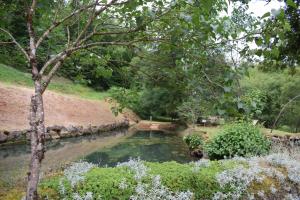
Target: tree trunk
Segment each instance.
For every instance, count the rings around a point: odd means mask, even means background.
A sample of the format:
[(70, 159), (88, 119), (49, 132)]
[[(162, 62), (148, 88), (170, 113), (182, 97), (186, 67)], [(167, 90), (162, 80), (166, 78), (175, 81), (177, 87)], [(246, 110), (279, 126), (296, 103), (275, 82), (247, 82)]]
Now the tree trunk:
[(41, 79), (34, 80), (35, 88), (35, 94), (31, 97), (30, 114), (31, 137), (31, 155), (30, 170), (28, 173), (28, 182), (27, 187), (26, 200), (34, 200), (38, 199), (37, 188), (39, 180), (39, 176), (41, 164), (41, 162), (44, 157), (44, 151), (45, 153), (44, 144), (45, 133), (44, 116), (44, 112), (42, 92), (42, 88)]

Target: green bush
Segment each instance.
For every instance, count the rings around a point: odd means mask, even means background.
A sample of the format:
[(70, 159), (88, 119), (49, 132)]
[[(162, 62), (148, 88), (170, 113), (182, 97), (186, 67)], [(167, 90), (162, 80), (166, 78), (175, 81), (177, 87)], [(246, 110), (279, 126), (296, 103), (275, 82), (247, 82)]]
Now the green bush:
[[(84, 176), (84, 179), (78, 179), (77, 170), (73, 171), (72, 176), (64, 176), (60, 174), (44, 178), (39, 185), (39, 191), (40, 199), (45, 199), (58, 200), (63, 199), (67, 200), (82, 199), (125, 200), (137, 197), (137, 193), (144, 194), (143, 198), (137, 198), (138, 199), (158, 199), (153, 197), (153, 192), (161, 195), (159, 199), (167, 199), (165, 194), (176, 194), (189, 191), (193, 194), (192, 198), (187, 198), (196, 200), (209, 199), (249, 199), (249, 195), (254, 197), (250, 199), (284, 199), (286, 194), (298, 195), (298, 189), (300, 185), (298, 177), (300, 166), (297, 160), (287, 154), (272, 154), (255, 159), (251, 158), (242, 158), (228, 159), (220, 161), (211, 161), (203, 159), (198, 161), (184, 164), (173, 162), (158, 163), (146, 162), (138, 160), (132, 160), (125, 165), (114, 167), (103, 168), (95, 167), (81, 175)], [(69, 179), (76, 180), (76, 184), (70, 185)], [(290, 188), (291, 193), (287, 193), (285, 186)], [(173, 198), (176, 199), (188, 199), (186, 198)], [(90, 194), (89, 198), (86, 197), (89, 192)]]
[[(39, 184), (39, 192), (41, 199), (45, 199), (49, 198), (53, 200), (65, 199), (69, 200), (73, 199), (74, 190), (82, 197), (87, 192), (92, 192), (94, 197), (101, 196), (101, 199), (113, 199), (124, 200), (130, 199), (131, 194), (134, 194), (137, 183), (131, 170), (125, 167), (118, 168), (114, 167), (112, 168), (94, 168), (85, 174), (85, 180), (77, 185), (73, 190), (64, 177), (56, 176), (45, 179)], [(142, 182), (146, 184), (151, 184), (152, 181), (151, 176), (160, 175), (162, 184), (174, 192), (182, 191), (186, 191), (188, 190), (194, 193), (196, 199), (211, 199), (214, 193), (220, 190), (220, 187), (215, 177), (219, 173), (226, 169), (229, 169), (237, 165), (235, 162), (226, 162), (225, 164), (215, 161), (210, 162), (209, 167), (201, 167), (201, 169), (195, 170), (195, 165), (191, 163), (189, 164), (181, 164), (173, 161), (173, 162), (156, 163), (150, 162), (144, 162), (145, 166), (150, 170), (146, 173), (149, 174), (143, 178)], [(128, 188), (120, 190), (120, 184), (124, 179)], [(62, 194), (60, 183), (64, 184), (64, 194)]]
[(162, 182), (163, 185), (169, 188), (173, 191), (186, 191), (190, 189), (191, 189), (190, 181), (193, 176), (191, 172), (191, 168), (189, 166), (172, 161), (172, 162), (159, 163), (155, 163), (147, 162), (146, 165), (150, 170), (149, 173), (151, 175), (160, 175)]
[[(136, 183), (131, 172), (125, 169), (121, 168), (95, 168), (86, 174), (85, 182), (78, 186), (78, 192), (82, 195), (89, 191), (93, 192), (94, 196), (100, 196), (104, 199), (123, 199), (121, 200), (129, 199), (134, 190)], [(122, 180), (126, 180), (128, 186), (126, 189), (122, 190), (119, 189), (119, 186)]]
[(192, 134), (190, 135), (188, 135), (184, 136), (183, 141), (188, 145), (189, 149), (191, 149), (192, 150), (197, 148), (203, 144), (203, 140), (201, 136), (200, 135)]
[[(131, 194), (132, 194), (137, 183), (136, 182), (133, 177), (133, 173), (125, 168), (95, 168), (88, 172), (85, 176), (85, 181), (76, 185), (74, 189), (72, 189), (70, 183), (63, 177), (53, 177), (45, 181), (40, 184), (40, 194), (42, 199), (49, 195), (49, 191), (53, 189), (51, 199), (73, 199), (73, 194), (75, 190), (79, 195), (83, 196), (87, 192), (92, 192), (95, 197), (100, 196), (104, 199), (117, 199), (122, 200), (129, 199)], [(126, 180), (128, 186), (126, 189), (122, 190), (119, 189), (119, 185), (122, 180)], [(64, 194), (62, 194), (61, 189), (62, 183), (64, 188)]]
[(259, 155), (268, 153), (270, 146), (270, 141), (265, 138), (258, 128), (251, 124), (246, 122), (237, 122), (239, 123), (234, 123), (226, 126), (221, 133), (220, 133), (207, 144), (205, 146), (205, 150), (208, 154), (211, 159), (222, 159), (225, 157), (242, 156)]

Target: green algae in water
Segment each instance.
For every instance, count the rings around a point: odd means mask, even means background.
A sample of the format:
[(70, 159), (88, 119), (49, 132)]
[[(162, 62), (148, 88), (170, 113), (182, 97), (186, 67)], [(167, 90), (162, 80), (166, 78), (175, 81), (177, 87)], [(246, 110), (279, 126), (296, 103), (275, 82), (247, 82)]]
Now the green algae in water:
[[(128, 161), (130, 157), (134, 158), (139, 157), (143, 160), (156, 162), (175, 161), (183, 163), (192, 161), (187, 147), (180, 137), (175, 134), (166, 133), (158, 131), (151, 132), (149, 131), (139, 131), (134, 133), (126, 131), (117, 131), (115, 132), (103, 133), (99, 135), (91, 135), (46, 142), (47, 150), (42, 165), (42, 172), (45, 173), (62, 169), (66, 163), (75, 162), (80, 159), (85, 159), (90, 162), (102, 165), (113, 166), (120, 162)], [(7, 186), (15, 186), (17, 183), (22, 185), (26, 183), (26, 179), (30, 158), (30, 144), (7, 145), (0, 147), (0, 181), (4, 183)]]
[(189, 152), (187, 147), (182, 140), (182, 138), (174, 134), (165, 133), (160, 131), (138, 131), (137, 133), (116, 145), (110, 148), (105, 148), (87, 155), (83, 159), (90, 162), (104, 166), (114, 166), (118, 163), (127, 161), (131, 158), (135, 158), (139, 157), (141, 160), (155, 162), (176, 161), (180, 163), (185, 163), (194, 160), (189, 156)]

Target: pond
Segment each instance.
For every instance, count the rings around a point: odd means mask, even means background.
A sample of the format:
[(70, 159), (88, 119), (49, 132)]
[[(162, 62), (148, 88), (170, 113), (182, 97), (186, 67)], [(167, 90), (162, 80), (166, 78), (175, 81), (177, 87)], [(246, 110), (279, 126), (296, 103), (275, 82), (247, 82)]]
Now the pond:
[[(156, 162), (175, 161), (182, 163), (194, 160), (189, 156), (189, 152), (187, 147), (182, 140), (182, 138), (173, 133), (166, 133), (158, 131), (139, 131), (135, 132), (129, 131), (117, 131), (99, 135), (92, 135), (73, 138), (62, 139), (57, 141), (52, 141), (47, 143), (47, 151), (42, 166), (42, 172), (50, 172), (58, 169), (71, 162), (82, 159), (102, 166), (113, 166), (120, 162), (128, 161), (130, 157), (134, 158), (139, 157), (143, 160)], [(29, 164), (30, 154), (30, 147), (27, 143), (20, 145), (10, 145), (0, 147), (0, 181), (10, 185), (13, 185), (17, 183), (24, 183)]]

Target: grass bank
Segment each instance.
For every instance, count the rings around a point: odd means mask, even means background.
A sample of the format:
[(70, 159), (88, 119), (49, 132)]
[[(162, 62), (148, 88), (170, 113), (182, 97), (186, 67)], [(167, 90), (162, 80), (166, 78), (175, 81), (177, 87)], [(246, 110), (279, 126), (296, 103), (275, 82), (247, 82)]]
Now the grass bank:
[[(49, 90), (64, 94), (70, 95), (74, 95), (83, 98), (97, 100), (101, 100), (109, 96), (107, 92), (102, 92), (96, 91), (86, 86), (78, 84), (76, 84), (73, 82), (64, 78), (58, 77), (54, 77), (48, 88)], [(25, 73), (11, 67), (1, 64), (0, 65), (0, 81), (5, 84), (25, 87), (32, 88), (33, 84), (30, 73)]]
[[(188, 134), (193, 133), (198, 134), (204, 136), (205, 139), (210, 139), (212, 138), (222, 131), (223, 127), (221, 125), (219, 126), (197, 126), (194, 128), (189, 128), (183, 131), (181, 135), (183, 136)], [(272, 135), (285, 136), (300, 135), (300, 133), (292, 133), (279, 130), (274, 130), (272, 131), (274, 132), (270, 133), (270, 129), (266, 128), (260, 128), (261, 132), (265, 134), (266, 135)]]

